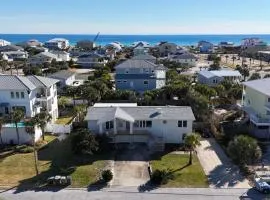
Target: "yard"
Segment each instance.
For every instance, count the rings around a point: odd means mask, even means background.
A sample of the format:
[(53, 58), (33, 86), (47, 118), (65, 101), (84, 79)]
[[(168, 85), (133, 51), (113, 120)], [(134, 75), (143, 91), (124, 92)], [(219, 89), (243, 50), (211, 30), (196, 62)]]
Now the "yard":
[(168, 169), (173, 172), (174, 177), (173, 179), (168, 181), (169, 182), (161, 187), (202, 187), (208, 187), (208, 181), (206, 176), (204, 173), (200, 163), (197, 157), (198, 156), (193, 156), (193, 164), (191, 165), (187, 165), (187, 164), (189, 160), (189, 155), (187, 154), (167, 154), (158, 159), (154, 159), (151, 161), (151, 165), (153, 169), (153, 170), (160, 169), (160, 170), (164, 169)]
[(38, 151), (38, 160), (40, 174), (36, 177), (35, 175), (33, 153), (23, 154), (14, 154), (1, 159), (0, 162), (0, 186), (16, 186), (20, 187), (31, 186), (37, 182), (44, 183), (46, 179), (50, 176), (55, 175), (71, 175), (72, 179), (72, 187), (86, 187), (91, 184), (95, 183), (99, 177), (100, 172), (106, 164), (106, 160), (110, 159), (110, 155), (90, 155), (84, 156), (74, 155), (70, 147), (70, 140), (58, 141), (57, 139), (51, 141), (48, 145)]

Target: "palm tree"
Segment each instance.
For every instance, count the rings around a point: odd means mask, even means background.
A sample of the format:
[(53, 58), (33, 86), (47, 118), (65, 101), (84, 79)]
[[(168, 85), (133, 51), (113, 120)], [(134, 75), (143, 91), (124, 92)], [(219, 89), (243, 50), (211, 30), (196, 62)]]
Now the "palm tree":
[(234, 55), (232, 58), (233, 62), (233, 66), (236, 58)]
[(41, 112), (39, 113), (34, 117), (36, 122), (36, 124), (40, 129), (41, 127), (42, 133), (42, 139), (45, 140), (45, 128), (48, 122), (51, 121), (52, 118), (50, 114), (46, 112)]
[(19, 70), (19, 66), (18, 63), (14, 63), (14, 66), (16, 70), (16, 74), (19, 75), (19, 71), (17, 70)]
[(226, 60), (226, 64), (228, 60), (228, 58), (230, 56), (227, 55), (225, 56)]
[(40, 174), (39, 173), (38, 168), (38, 160), (36, 148), (35, 141), (35, 128), (37, 124), (36, 118), (34, 117), (35, 118), (31, 118), (29, 121), (25, 122), (25, 129), (27, 133), (31, 135), (33, 148), (34, 160), (36, 175)]
[(77, 106), (73, 107), (73, 110), (76, 115), (77, 116), (78, 116), (79, 121), (81, 121), (81, 117), (82, 119), (81, 114), (86, 111), (87, 106), (83, 104), (80, 105), (75, 105)]
[(18, 123), (23, 119), (25, 115), (23, 110), (21, 109), (17, 108), (12, 111), (14, 112), (11, 112), (11, 119), (15, 124), (16, 129), (17, 139), (18, 144), (20, 144), (20, 139), (18, 127)]
[(193, 133), (191, 134), (186, 136), (184, 140), (185, 145), (189, 148), (190, 153), (189, 162), (189, 163), (187, 164), (192, 165), (193, 160), (192, 157), (192, 152), (195, 150), (196, 146), (200, 146), (201, 145), (200, 140), (200, 135), (196, 134), (197, 133)]

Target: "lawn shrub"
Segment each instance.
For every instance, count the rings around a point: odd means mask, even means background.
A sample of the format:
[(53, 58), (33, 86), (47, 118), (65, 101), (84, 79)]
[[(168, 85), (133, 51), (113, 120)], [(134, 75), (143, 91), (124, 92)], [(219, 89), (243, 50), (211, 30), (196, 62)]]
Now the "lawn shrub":
[(106, 182), (108, 182), (112, 180), (113, 178), (113, 174), (111, 170), (104, 170), (102, 173), (102, 179)]

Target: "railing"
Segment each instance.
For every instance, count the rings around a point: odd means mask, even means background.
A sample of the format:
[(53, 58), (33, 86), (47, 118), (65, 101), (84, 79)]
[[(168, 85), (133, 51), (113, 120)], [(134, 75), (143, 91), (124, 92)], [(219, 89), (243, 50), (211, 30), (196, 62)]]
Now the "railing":
[(250, 120), (256, 123), (270, 123), (270, 119), (269, 118), (265, 118), (261, 116), (250, 114), (252, 115), (248, 115), (250, 116)]

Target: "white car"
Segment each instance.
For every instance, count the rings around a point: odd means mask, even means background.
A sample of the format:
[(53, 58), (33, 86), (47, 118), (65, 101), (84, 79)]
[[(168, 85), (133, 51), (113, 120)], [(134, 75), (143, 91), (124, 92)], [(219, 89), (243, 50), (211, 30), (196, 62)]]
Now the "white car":
[(258, 171), (256, 172), (255, 173), (254, 180), (255, 188), (259, 191), (266, 194), (270, 193), (270, 173), (267, 171)]

